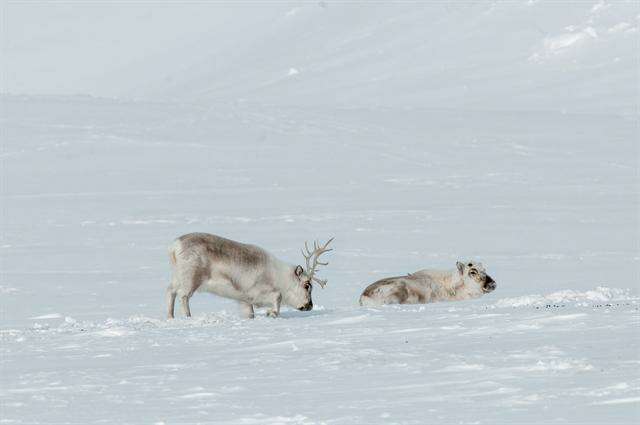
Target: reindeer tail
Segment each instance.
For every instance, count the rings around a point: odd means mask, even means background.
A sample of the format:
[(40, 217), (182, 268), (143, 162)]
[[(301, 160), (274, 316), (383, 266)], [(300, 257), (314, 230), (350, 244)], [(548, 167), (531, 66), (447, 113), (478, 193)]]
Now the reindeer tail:
[(180, 242), (181, 241), (177, 240), (168, 248), (169, 259), (172, 266), (176, 266), (177, 262), (177, 253), (179, 252), (180, 248)]

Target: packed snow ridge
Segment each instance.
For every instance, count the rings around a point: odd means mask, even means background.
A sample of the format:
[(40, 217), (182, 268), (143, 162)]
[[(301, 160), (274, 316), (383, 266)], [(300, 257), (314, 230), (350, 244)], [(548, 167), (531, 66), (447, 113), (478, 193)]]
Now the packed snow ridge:
[(638, 297), (631, 295), (630, 289), (622, 289), (603, 287), (598, 287), (593, 290), (587, 291), (565, 290), (555, 292), (545, 295), (531, 295), (501, 299), (495, 302), (494, 306), (502, 308), (511, 307), (536, 306), (555, 304), (573, 304), (579, 306), (586, 306), (611, 302), (638, 302)]

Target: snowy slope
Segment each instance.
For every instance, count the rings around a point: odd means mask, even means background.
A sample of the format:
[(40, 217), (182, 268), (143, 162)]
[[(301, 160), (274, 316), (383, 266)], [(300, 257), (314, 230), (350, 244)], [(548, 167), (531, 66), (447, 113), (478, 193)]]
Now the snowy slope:
[(182, 68), (161, 85), (163, 93), (181, 98), (215, 99), (241, 97), (247, 100), (290, 105), (407, 106), (493, 110), (541, 110), (618, 113), (637, 111), (637, 105), (631, 92), (637, 92), (638, 80), (637, 74), (640, 8), (636, 2), (473, 1), (469, 2), (373, 2), (366, 4), (349, 2), (306, 2), (293, 7), (286, 7), (268, 23), (259, 24), (251, 33), (259, 37), (241, 40), (228, 46), (197, 44), (199, 62)]
[(0, 91), (14, 93), (54, 94), (86, 93), (101, 96), (156, 98), (211, 102), (242, 99), (246, 101), (295, 106), (321, 105), (328, 107), (412, 106), (482, 110), (547, 110), (576, 112), (637, 113), (640, 7), (636, 1), (504, 1), (481, 0), (453, 2), (352, 2), (316, 1), (161, 4), (80, 4), (68, 6), (8, 2), (4, 7), (8, 36), (3, 38), (3, 53), (7, 59)]
[[(0, 421), (8, 423), (422, 424), (431, 423), (633, 423), (640, 419), (638, 304), (640, 293), (638, 167), (638, 4), (634, 2), (475, 2), (449, 4), (297, 2), (259, 5), (120, 6), (64, 6), (2, 5), (10, 18), (3, 44), (5, 58), (0, 118), (0, 203)], [(337, 237), (323, 276), (330, 280), (326, 290), (314, 290), (314, 312), (285, 311), (281, 319), (240, 320), (233, 302), (198, 293), (191, 302), (195, 318), (165, 321), (164, 290), (169, 280), (167, 246), (178, 234), (204, 230), (262, 246), (293, 264), (302, 261), (299, 250), (305, 239)], [(365, 309), (356, 305), (362, 288), (377, 279), (429, 267), (451, 268), (459, 258), (481, 260), (498, 283), (497, 291), (471, 302)]]

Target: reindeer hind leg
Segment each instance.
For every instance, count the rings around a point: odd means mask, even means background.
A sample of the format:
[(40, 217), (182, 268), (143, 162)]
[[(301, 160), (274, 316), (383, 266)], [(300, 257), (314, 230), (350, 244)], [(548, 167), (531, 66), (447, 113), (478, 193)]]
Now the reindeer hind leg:
[(175, 301), (177, 293), (176, 293), (174, 287), (173, 289), (173, 285), (171, 285), (167, 288), (166, 292), (167, 312), (167, 318), (169, 319), (173, 319), (174, 317), (174, 311)]
[(191, 313), (189, 303), (190, 296), (188, 295), (184, 295), (182, 296), (181, 297), (181, 302), (182, 310), (185, 316), (187, 317), (191, 317)]
[(180, 300), (182, 311), (186, 317), (191, 317), (191, 312), (189, 302), (190, 298), (202, 283), (207, 275), (207, 267), (186, 265), (180, 269), (179, 269), (175, 277), (175, 289), (176, 295)]

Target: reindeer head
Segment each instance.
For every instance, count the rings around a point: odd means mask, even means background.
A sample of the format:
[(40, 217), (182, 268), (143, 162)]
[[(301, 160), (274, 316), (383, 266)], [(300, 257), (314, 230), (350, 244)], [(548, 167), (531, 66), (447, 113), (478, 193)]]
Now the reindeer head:
[(306, 267), (304, 268), (299, 265), (294, 269), (294, 274), (298, 281), (297, 287), (295, 288), (296, 298), (305, 302), (296, 304), (298, 309), (302, 311), (307, 311), (312, 310), (313, 304), (311, 296), (313, 283), (318, 283), (323, 289), (328, 280), (318, 278), (316, 275), (319, 266), (325, 266), (329, 263), (319, 261), (319, 257), (324, 253), (333, 250), (327, 248), (334, 238), (330, 238), (325, 244), (321, 245), (314, 241), (313, 246), (313, 250), (311, 250), (306, 242), (302, 253), (305, 259)]
[(456, 265), (459, 273), (466, 287), (473, 292), (477, 292), (479, 295), (491, 292), (496, 289), (496, 282), (487, 274), (483, 265), (479, 263), (470, 262), (466, 264), (458, 261)]

